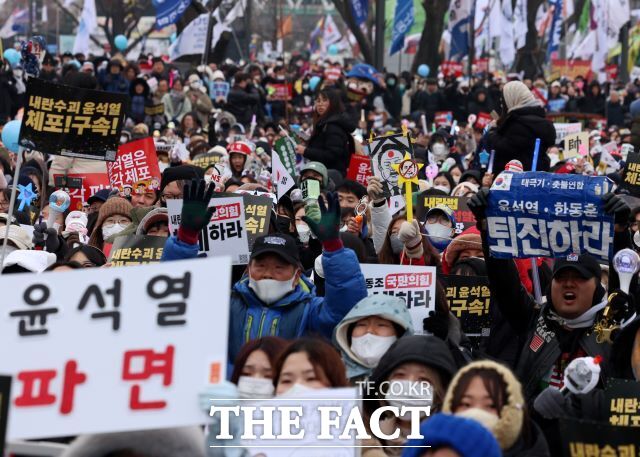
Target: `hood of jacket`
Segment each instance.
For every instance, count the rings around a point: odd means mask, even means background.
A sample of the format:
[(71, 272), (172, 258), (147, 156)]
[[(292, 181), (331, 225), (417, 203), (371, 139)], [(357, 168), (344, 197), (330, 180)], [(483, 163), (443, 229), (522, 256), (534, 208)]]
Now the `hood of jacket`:
[(454, 375), (457, 370), (453, 357), (446, 343), (442, 340), (434, 336), (420, 335), (410, 335), (401, 338), (393, 344), (382, 358), (372, 374), (371, 379), (377, 387), (384, 381), (385, 381), (394, 369), (403, 364), (413, 362), (437, 369), (441, 373), (444, 386), (448, 385), (449, 381)]
[[(144, 78), (137, 78), (132, 81), (131, 82), (129, 88), (129, 93), (131, 97), (138, 95), (139, 96), (143, 96), (145, 99), (149, 97), (150, 90), (149, 86), (147, 82)], [(136, 85), (142, 85), (144, 89), (142, 94), (136, 94), (135, 89)]]
[(343, 354), (343, 358), (348, 369), (349, 379), (370, 372), (370, 369), (363, 365), (362, 361), (354, 354), (350, 347), (350, 342), (349, 327), (353, 324), (362, 319), (371, 316), (378, 316), (390, 321), (404, 329), (404, 333), (398, 336), (399, 338), (405, 335), (413, 335), (413, 326), (411, 318), (404, 301), (398, 298), (381, 294), (370, 296), (358, 302), (336, 327), (333, 338), (334, 345), (338, 347)]
[(249, 276), (246, 272), (241, 279), (233, 285), (232, 291), (238, 294), (247, 304), (262, 307), (268, 307), (272, 308), (279, 307), (285, 307), (298, 304), (298, 303), (312, 299), (316, 296), (316, 288), (309, 278), (302, 274), (295, 289), (276, 302), (270, 305), (264, 304), (257, 296), (249, 286)]

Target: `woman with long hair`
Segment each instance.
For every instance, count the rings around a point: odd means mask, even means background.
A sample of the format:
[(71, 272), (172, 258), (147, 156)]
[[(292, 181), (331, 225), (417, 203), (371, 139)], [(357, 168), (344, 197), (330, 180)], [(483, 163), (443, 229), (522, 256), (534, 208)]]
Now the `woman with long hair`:
[(328, 168), (337, 170), (345, 177), (351, 154), (355, 148), (354, 141), (350, 134), (355, 130), (356, 125), (346, 113), (342, 101), (340, 92), (334, 89), (323, 89), (319, 93), (315, 101), (313, 113), (313, 131), (306, 146), (298, 145), (296, 149), (298, 154), (303, 155), (307, 160), (320, 162)]

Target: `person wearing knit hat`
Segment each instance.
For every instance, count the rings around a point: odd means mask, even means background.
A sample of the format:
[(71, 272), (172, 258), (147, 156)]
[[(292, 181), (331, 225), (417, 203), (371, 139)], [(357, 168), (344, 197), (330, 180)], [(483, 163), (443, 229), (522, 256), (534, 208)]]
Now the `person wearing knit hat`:
[(501, 457), (502, 453), (497, 441), (488, 429), (476, 420), (441, 413), (435, 415), (421, 424), (420, 434), (424, 438), (409, 440), (406, 445), (401, 457), (450, 457), (454, 456), (465, 457)]
[(89, 242), (90, 245), (102, 250), (104, 246), (105, 242), (111, 243), (113, 238), (124, 229), (132, 222), (131, 216), (132, 204), (127, 200), (120, 197), (111, 197), (100, 208), (97, 221), (93, 229)]
[(448, 275), (450, 270), (458, 261), (471, 257), (475, 257), (484, 258), (484, 254), (482, 248), (482, 242), (480, 234), (476, 227), (470, 227), (454, 238), (443, 253), (443, 272)]
[(525, 408), (525, 402), (521, 385), (511, 370), (505, 366), (489, 360), (480, 360), (469, 364), (459, 370), (449, 385), (441, 411), (477, 420), (490, 429), (497, 440), (506, 457), (535, 456), (550, 456), (546, 440), (540, 429), (533, 422), (528, 420)]

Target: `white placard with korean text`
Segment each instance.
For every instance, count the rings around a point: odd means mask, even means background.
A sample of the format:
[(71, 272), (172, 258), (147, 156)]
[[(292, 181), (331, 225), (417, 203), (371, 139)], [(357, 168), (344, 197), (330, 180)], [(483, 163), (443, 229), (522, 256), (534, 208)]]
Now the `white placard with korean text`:
[[(0, 363), (0, 373), (13, 376), (8, 436), (10, 440), (183, 426), (206, 423), (207, 417), (198, 406), (198, 394), (206, 384), (224, 380), (227, 353), (231, 264), (229, 256), (123, 268), (91, 269), (36, 274), (26, 273), (0, 277), (3, 304), (0, 321), (0, 347), (4, 348)], [(211, 291), (220, 291), (212, 300)]]
[(368, 295), (381, 294), (393, 295), (402, 298), (407, 302), (407, 306), (412, 318), (415, 334), (423, 334), (423, 319), (428, 317), (430, 311), (435, 311), (436, 281), (436, 267), (404, 265), (392, 265), (362, 264), (361, 269), (366, 281)]
[[(244, 201), (242, 196), (236, 197), (212, 198), (208, 207), (216, 206), (216, 210), (213, 214), (209, 223), (201, 232), (198, 239), (200, 253), (204, 253), (208, 256), (222, 256), (227, 255), (231, 256), (234, 265), (247, 265), (249, 258), (249, 247), (246, 226)], [(183, 199), (167, 200), (167, 207), (169, 214), (169, 225), (170, 233), (175, 234), (180, 224)]]

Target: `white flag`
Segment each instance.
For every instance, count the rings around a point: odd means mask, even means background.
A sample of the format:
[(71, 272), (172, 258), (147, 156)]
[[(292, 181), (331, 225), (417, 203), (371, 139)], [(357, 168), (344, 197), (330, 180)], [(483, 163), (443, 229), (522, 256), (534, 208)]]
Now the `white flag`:
[(275, 151), (272, 155), (272, 176), (273, 182), (276, 188), (276, 193), (278, 201), (295, 185), (295, 181), (282, 163), (279, 155)]
[(502, 22), (501, 27), (502, 33), (500, 39), (500, 57), (503, 63), (507, 68), (511, 67), (515, 59), (515, 53), (516, 53), (514, 37), (514, 33), (513, 14), (511, 0), (502, 0), (501, 16)]
[(494, 38), (503, 36), (503, 33), (501, 29), (502, 24), (501, 4), (501, 0), (490, 0), (489, 15), (488, 19), (489, 21), (488, 28), (489, 26), (489, 37), (491, 40)]
[(340, 32), (331, 15), (327, 15), (325, 19), (324, 25), (323, 36), (323, 46), (327, 46), (334, 43), (340, 41), (342, 37)]
[(89, 45), (90, 35), (93, 33), (97, 26), (97, 16), (95, 4), (95, 0), (85, 0), (82, 11), (76, 37), (72, 51), (74, 54), (78, 53), (89, 54)]
[[(204, 53), (207, 33), (207, 28), (209, 17), (209, 13), (203, 13), (187, 25), (183, 31), (169, 48), (169, 54), (172, 61), (184, 55), (199, 54)], [(213, 26), (212, 41), (212, 49), (214, 48), (223, 32), (230, 30), (226, 23), (219, 21)]]
[(238, 1), (225, 17), (224, 22), (227, 26), (231, 25), (235, 20), (239, 18), (244, 16), (245, 7), (246, 3), (246, 0)]
[(0, 29), (0, 38), (6, 39), (11, 37), (19, 33), (13, 27), (27, 23), (29, 15), (27, 8), (22, 10), (18, 10), (13, 13), (9, 17)]
[(525, 46), (527, 31), (528, 33), (527, 14), (527, 0), (516, 0), (515, 7), (513, 12), (514, 20), (514, 30), (515, 34), (514, 38), (516, 43), (516, 48), (519, 49)]

